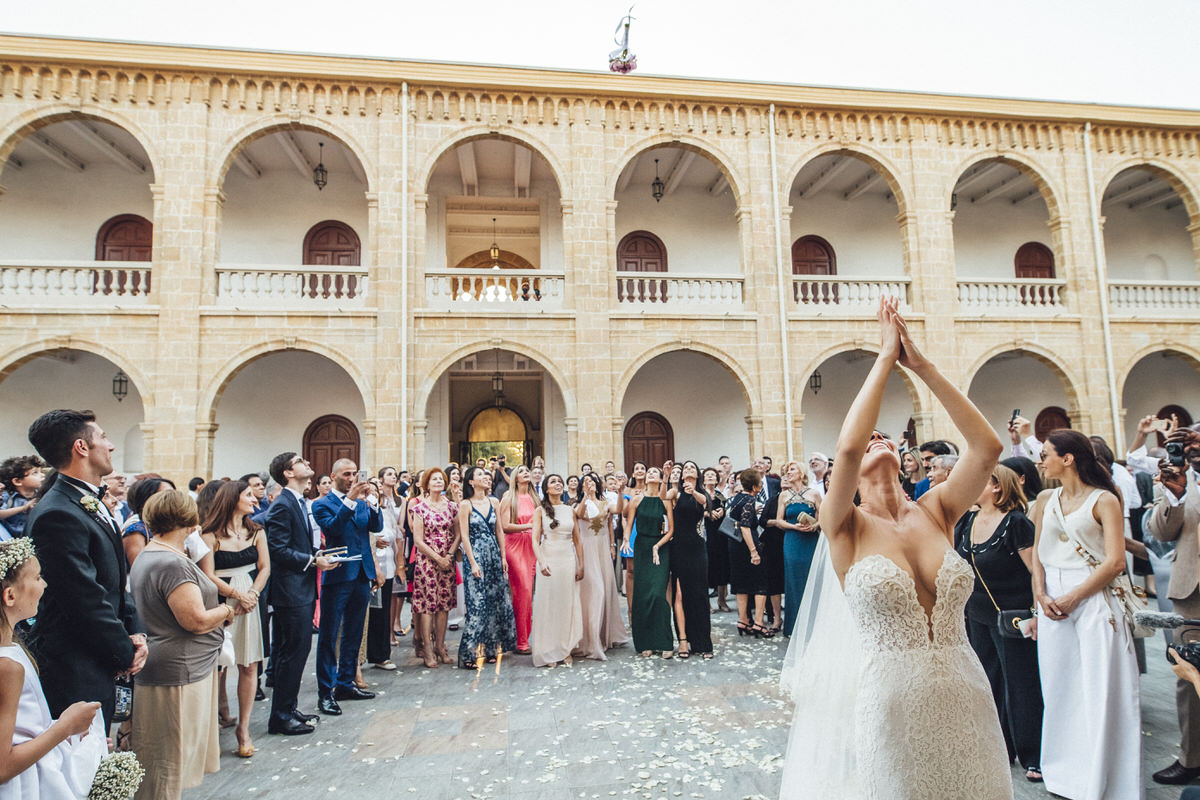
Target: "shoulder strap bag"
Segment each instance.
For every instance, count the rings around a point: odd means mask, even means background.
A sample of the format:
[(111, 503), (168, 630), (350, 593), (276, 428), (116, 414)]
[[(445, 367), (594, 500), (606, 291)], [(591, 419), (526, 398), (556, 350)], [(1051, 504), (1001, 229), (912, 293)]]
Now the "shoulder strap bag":
[(1018, 609), (1004, 610), (1000, 608), (976, 564), (973, 537), (973, 530), (977, 517), (977, 513), (972, 519), (969, 527), (965, 533), (965, 544), (971, 557), (972, 567), (984, 588), (997, 613), (996, 625), (1001, 636), (1007, 638), (1021, 639), (1025, 637), (1020, 627), (1021, 623), (1033, 617), (1033, 609)]

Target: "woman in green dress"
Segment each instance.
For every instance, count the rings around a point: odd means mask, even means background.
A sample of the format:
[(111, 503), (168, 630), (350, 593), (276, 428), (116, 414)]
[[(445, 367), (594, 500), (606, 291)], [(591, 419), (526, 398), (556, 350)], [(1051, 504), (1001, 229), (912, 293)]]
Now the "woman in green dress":
[[(656, 467), (646, 469), (644, 494), (631, 500), (625, 507), (625, 531), (631, 530), (635, 523), (638, 533), (634, 542), (634, 573), (638, 577), (634, 583), (630, 621), (635, 648), (643, 656), (649, 656), (654, 651), (661, 651), (663, 659), (670, 659), (674, 653), (671, 608), (667, 595), (670, 570), (670, 550), (666, 547), (672, 536), (671, 503), (660, 498), (663, 472)], [(628, 550), (629, 543), (627, 535), (622, 550)]]

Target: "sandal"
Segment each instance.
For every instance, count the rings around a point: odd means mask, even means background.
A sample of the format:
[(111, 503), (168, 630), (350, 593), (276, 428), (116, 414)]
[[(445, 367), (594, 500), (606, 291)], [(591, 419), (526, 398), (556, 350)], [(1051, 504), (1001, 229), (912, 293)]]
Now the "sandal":
[(691, 656), (690, 643), (685, 650), (683, 645), (689, 641), (686, 639), (680, 639), (680, 646), (678, 650), (678, 657), (681, 659), (687, 659)]
[(739, 620), (737, 623), (737, 629), (739, 637), (746, 635), (754, 635), (753, 631), (753, 627), (750, 623)]
[(771, 638), (773, 635), (769, 630), (759, 623), (755, 623), (750, 629), (750, 633), (757, 638)]
[(219, 725), (221, 729), (225, 729), (233, 727), (237, 724), (237, 718), (227, 717), (219, 717)]
[(673, 658), (675, 654), (674, 650), (663, 650), (660, 657), (664, 660), (668, 660)]
[(1036, 766), (1030, 766), (1026, 768), (1026, 780), (1032, 783), (1042, 783), (1044, 780), (1040, 768)]
[(706, 652), (708, 653), (702, 653), (701, 656), (704, 660), (711, 660), (714, 656), (714, 654), (710, 652)]

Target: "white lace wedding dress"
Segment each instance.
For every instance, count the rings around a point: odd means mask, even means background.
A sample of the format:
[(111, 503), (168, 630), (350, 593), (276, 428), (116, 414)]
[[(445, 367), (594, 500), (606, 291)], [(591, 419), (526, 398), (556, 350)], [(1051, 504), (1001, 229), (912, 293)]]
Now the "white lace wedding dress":
[(1011, 800), (1013, 794), (1005, 745), (987, 678), (967, 639), (963, 611), (973, 587), (973, 569), (952, 550), (947, 550), (936, 577), (936, 600), (930, 619), (919, 602), (912, 577), (883, 555), (871, 555), (853, 564), (844, 581), (845, 599), (860, 635), (862, 663), (854, 712), (856, 769), (864, 797), (874, 800)]

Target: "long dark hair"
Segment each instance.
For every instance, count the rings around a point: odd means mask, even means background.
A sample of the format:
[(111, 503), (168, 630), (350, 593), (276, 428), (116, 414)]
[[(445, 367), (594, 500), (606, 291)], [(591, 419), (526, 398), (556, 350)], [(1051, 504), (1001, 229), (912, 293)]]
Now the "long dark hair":
[(471, 500), (475, 492), (472, 481), (477, 472), (488, 472), (487, 468), (482, 468), (475, 466), (471, 466), (466, 469), (462, 476), (462, 481), (463, 501)]
[(1023, 479), (1023, 492), (1028, 499), (1035, 499), (1043, 488), (1042, 480), (1036, 465), (1031, 459), (1021, 456), (1015, 456), (1001, 461), (1000, 464), (1016, 472)]
[(691, 460), (686, 460), (678, 465), (680, 468), (680, 477), (675, 487), (678, 492), (682, 493), (683, 489), (683, 472), (687, 465), (692, 465), (696, 472), (696, 488), (702, 493), (706, 493), (703, 487), (703, 474), (697, 463)]
[(127, 501), (133, 514), (140, 518), (143, 507), (150, 497), (159, 492), (162, 485), (167, 484), (171, 488), (175, 488), (172, 482), (157, 475), (153, 474), (134, 482), (129, 488), (127, 495)]
[[(211, 534), (218, 539), (226, 538), (233, 523), (241, 495), (249, 486), (248, 481), (226, 481), (218, 488), (208, 508), (201, 524), (202, 532)], [(243, 520), (243, 525), (253, 536), (261, 527), (247, 514)]]
[[(566, 495), (566, 486), (562, 476), (552, 473), (544, 477), (542, 485), (542, 496), (540, 504), (545, 515), (549, 517), (549, 526), (552, 530), (558, 526), (558, 522), (547, 488), (549, 480), (556, 477), (564, 483), (563, 494), (564, 498)], [(562, 501), (562, 496), (559, 501)]]
[(1110, 492), (1121, 502), (1121, 496), (1113, 480), (1110, 468), (1102, 465), (1096, 455), (1092, 441), (1081, 433), (1068, 429), (1053, 430), (1046, 438), (1052, 444), (1056, 453), (1061, 457), (1069, 454), (1074, 457), (1074, 467), (1081, 481), (1086, 485)]
[(629, 472), (629, 481), (626, 487), (632, 489), (637, 487), (636, 479), (633, 473), (634, 473), (638, 464), (641, 464), (644, 468), (648, 468), (648, 465), (644, 462), (635, 460)]
[(583, 474), (579, 480), (579, 499), (581, 503), (586, 496), (583, 485), (584, 480), (591, 480), (596, 488), (596, 495), (598, 499), (604, 497), (604, 479), (599, 476), (596, 472), (592, 471)]

